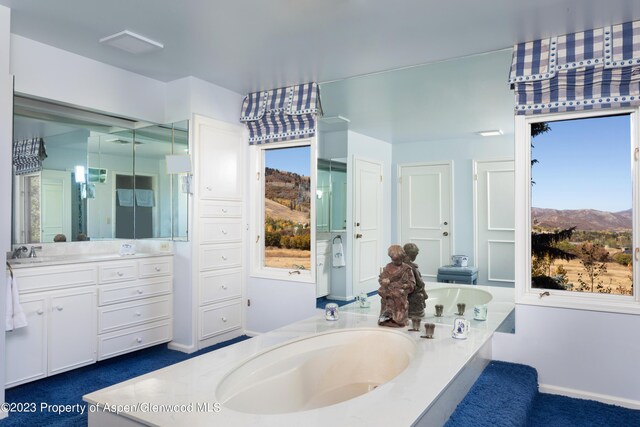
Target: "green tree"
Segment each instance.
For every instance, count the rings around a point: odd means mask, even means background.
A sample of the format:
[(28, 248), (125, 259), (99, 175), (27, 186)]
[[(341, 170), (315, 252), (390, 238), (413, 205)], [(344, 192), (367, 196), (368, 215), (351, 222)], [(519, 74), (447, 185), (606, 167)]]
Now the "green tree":
[(580, 284), (580, 290), (594, 292), (597, 284), (598, 290), (604, 290), (601, 276), (607, 272), (606, 262), (610, 261), (609, 254), (601, 245), (587, 242), (580, 245), (579, 257), (586, 274), (586, 281), (585, 278), (585, 274), (581, 273), (578, 274), (578, 281)]

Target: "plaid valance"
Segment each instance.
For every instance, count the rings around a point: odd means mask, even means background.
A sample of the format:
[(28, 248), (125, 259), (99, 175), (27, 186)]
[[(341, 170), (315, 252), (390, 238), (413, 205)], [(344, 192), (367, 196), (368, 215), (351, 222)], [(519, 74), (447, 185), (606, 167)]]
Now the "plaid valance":
[(249, 130), (249, 141), (250, 145), (304, 138), (314, 136), (316, 128), (316, 116), (321, 113), (319, 90), (318, 83), (308, 83), (293, 86), (248, 94), (244, 99), (241, 114), (240, 121), (245, 122)]
[(15, 167), (15, 174), (18, 175), (36, 172), (42, 170), (42, 162), (47, 156), (44, 140), (41, 138), (33, 138), (33, 139), (18, 141), (14, 141), (13, 146), (13, 164)]
[(513, 57), (509, 80), (516, 93), (516, 114), (534, 114), (594, 109), (599, 108), (616, 108), (632, 106), (640, 104), (640, 20), (617, 25), (518, 44), (514, 46)]

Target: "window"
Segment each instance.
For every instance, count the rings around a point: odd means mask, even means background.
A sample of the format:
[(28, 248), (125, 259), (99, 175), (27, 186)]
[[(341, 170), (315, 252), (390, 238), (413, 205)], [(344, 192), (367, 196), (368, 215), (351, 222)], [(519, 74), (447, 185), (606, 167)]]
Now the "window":
[(634, 218), (639, 211), (638, 182), (638, 148), (635, 110), (626, 110), (605, 115), (601, 112), (570, 113), (516, 118), (516, 134), (517, 184), (522, 191), (517, 192), (518, 221), (516, 228), (519, 237), (516, 252), (527, 256), (517, 258), (516, 272), (518, 278), (517, 297), (518, 302), (609, 311), (639, 311), (637, 286), (638, 270), (637, 262), (638, 234), (634, 227)]
[(312, 250), (316, 231), (312, 221), (316, 201), (311, 197), (315, 183), (312, 179), (315, 162), (312, 158), (314, 144), (309, 139), (290, 143), (273, 143), (254, 147), (256, 171), (256, 184), (254, 188), (254, 198), (256, 202), (252, 211), (254, 227), (255, 243), (252, 270), (254, 275), (299, 281), (310, 281), (315, 271)]

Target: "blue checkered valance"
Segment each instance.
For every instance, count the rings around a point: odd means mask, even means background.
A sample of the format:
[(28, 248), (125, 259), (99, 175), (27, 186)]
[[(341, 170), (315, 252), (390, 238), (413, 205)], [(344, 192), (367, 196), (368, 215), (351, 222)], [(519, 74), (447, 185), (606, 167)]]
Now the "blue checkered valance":
[(14, 141), (13, 146), (13, 164), (15, 168), (15, 174), (18, 175), (26, 174), (36, 172), (42, 170), (42, 162), (47, 156), (44, 140), (41, 138), (35, 138), (21, 141)]
[(315, 135), (316, 125), (316, 116), (321, 113), (319, 90), (318, 83), (308, 83), (293, 86), (248, 94), (244, 99), (241, 114), (240, 121), (245, 122), (249, 130), (249, 141), (250, 145), (304, 138)]
[(516, 93), (516, 114), (534, 114), (607, 108), (617, 108), (633, 106), (640, 104), (640, 21), (627, 23), (514, 45), (513, 57), (509, 80)]

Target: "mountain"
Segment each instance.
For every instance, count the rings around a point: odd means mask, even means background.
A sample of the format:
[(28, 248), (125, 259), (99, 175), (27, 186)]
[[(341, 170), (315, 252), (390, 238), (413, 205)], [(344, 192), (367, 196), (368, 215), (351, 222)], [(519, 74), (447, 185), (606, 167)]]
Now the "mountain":
[(532, 214), (532, 225), (549, 229), (565, 229), (574, 226), (579, 230), (589, 230), (593, 231), (610, 230), (632, 230), (632, 209), (619, 212), (608, 212), (590, 209), (568, 210), (563, 210), (540, 208), (533, 207), (531, 210)]
[(291, 220), (295, 222), (308, 223), (310, 211), (310, 177), (301, 175), (294, 173), (266, 167), (265, 170), (265, 200), (266, 216), (274, 218), (285, 219)]

